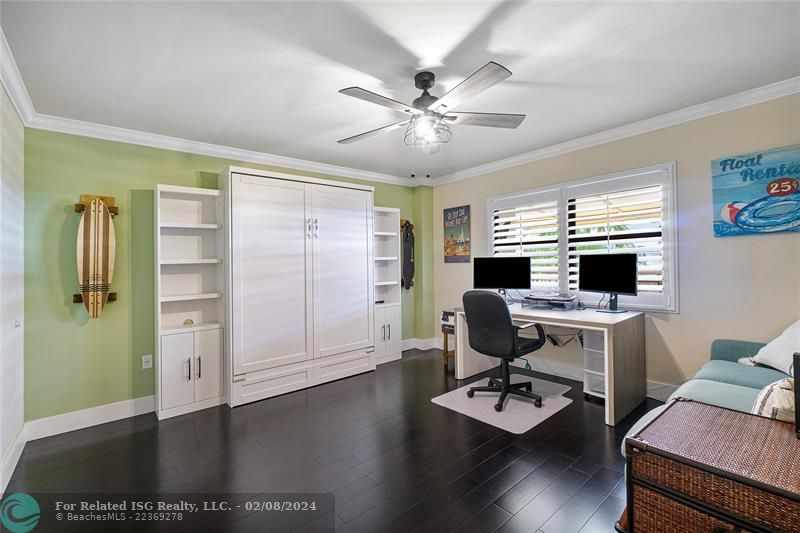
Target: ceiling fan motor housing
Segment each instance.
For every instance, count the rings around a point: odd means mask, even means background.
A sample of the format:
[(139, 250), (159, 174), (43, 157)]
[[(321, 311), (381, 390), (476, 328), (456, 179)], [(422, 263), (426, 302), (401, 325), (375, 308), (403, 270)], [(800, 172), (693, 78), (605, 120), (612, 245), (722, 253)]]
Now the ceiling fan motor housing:
[(412, 106), (417, 109), (424, 110), (428, 108), (432, 104), (438, 100), (438, 98), (433, 96), (428, 93), (428, 90), (435, 85), (435, 77), (434, 73), (428, 71), (424, 71), (416, 74), (414, 78), (416, 88), (421, 89), (424, 93), (412, 102)]
[(423, 71), (416, 74), (414, 78), (415, 83), (415, 87), (422, 90), (427, 90), (432, 88), (435, 84), (435, 74), (431, 72), (427, 71)]

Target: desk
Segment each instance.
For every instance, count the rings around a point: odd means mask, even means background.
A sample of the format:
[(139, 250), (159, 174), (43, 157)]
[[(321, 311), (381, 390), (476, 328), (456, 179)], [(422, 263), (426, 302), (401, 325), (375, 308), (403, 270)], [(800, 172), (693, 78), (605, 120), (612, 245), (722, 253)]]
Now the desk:
[[(605, 410), (605, 423), (613, 427), (646, 398), (644, 313), (630, 312), (616, 314), (596, 312), (592, 309), (563, 311), (532, 307), (523, 307), (517, 303), (509, 306), (513, 320), (523, 322), (535, 322), (545, 325), (561, 326), (602, 332), (604, 340)], [(497, 359), (476, 352), (469, 346), (467, 325), (463, 308), (456, 308), (456, 337), (455, 378), (464, 379), (493, 368), (497, 365)]]

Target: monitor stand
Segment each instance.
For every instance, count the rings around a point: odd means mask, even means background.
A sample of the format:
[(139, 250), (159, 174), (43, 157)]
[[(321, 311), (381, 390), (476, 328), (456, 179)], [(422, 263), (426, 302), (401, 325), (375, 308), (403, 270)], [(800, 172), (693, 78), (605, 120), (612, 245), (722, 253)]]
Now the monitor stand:
[(506, 289), (496, 289), (498, 290), (498, 294), (502, 297), (508, 305), (515, 303), (512, 298), (509, 297)]
[(612, 313), (624, 313), (628, 311), (618, 308), (618, 294), (614, 293), (610, 293), (609, 304), (608, 309), (598, 309), (597, 312)]

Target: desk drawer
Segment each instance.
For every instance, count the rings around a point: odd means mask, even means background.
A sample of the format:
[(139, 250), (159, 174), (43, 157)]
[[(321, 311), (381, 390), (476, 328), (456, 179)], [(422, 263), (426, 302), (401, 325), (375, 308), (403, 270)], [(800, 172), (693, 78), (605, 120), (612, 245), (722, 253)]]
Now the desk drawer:
[(597, 351), (586, 348), (584, 350), (584, 369), (593, 372), (603, 374), (605, 373), (605, 355), (603, 351)]
[(594, 351), (604, 352), (605, 348), (604, 343), (604, 335), (603, 331), (585, 329), (583, 332), (583, 348)]

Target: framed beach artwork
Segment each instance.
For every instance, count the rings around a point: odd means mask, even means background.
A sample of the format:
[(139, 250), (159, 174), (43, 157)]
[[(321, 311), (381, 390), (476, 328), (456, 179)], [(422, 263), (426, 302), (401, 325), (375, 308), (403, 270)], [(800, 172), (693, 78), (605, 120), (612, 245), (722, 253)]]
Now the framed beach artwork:
[(443, 217), (444, 229), (443, 233), (444, 243), (444, 263), (466, 263), (470, 262), (471, 245), (471, 228), (470, 205), (459, 207), (449, 208), (443, 209)]
[(723, 158), (712, 161), (712, 194), (714, 218), (714, 235), (718, 237), (800, 231), (800, 144)]

